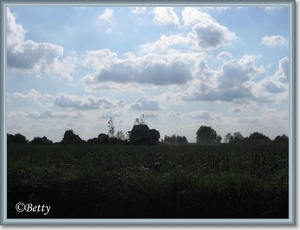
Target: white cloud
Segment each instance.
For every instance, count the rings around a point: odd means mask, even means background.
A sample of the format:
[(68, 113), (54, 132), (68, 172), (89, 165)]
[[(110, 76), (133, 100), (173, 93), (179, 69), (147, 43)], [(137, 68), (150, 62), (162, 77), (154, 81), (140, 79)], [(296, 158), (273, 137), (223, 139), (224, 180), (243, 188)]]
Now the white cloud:
[[(168, 92), (165, 92), (160, 95), (155, 96), (154, 98), (169, 103), (169, 101), (173, 104), (178, 105), (183, 104), (182, 99), (182, 95), (181, 91), (179, 92), (172, 92), (166, 91)], [(170, 88), (169, 86), (168, 88)]]
[(107, 34), (111, 34), (112, 33), (112, 29), (108, 29), (105, 31)]
[[(41, 66), (53, 65), (57, 58), (63, 55), (63, 47), (59, 46), (48, 43), (38, 43), (28, 40), (14, 47), (7, 46), (7, 67), (10, 68), (29, 70), (35, 70), (33, 69), (40, 70)], [(17, 51), (15, 47), (19, 47)], [(16, 50), (14, 53), (13, 50)]]
[(118, 83), (110, 81), (106, 82), (98, 82), (95, 78), (94, 76), (87, 75), (81, 81), (85, 90), (90, 93), (95, 93), (111, 91), (124, 92), (138, 93), (142, 93), (143, 92), (142, 87), (141, 85), (133, 82), (129, 83)]
[(54, 97), (48, 94), (42, 94), (39, 92), (33, 89), (30, 90), (30, 91), (24, 94), (23, 94), (16, 92), (15, 92), (11, 94), (10, 93), (7, 95), (11, 95), (16, 98), (19, 99), (33, 101), (39, 100), (37, 99), (41, 98), (45, 100), (50, 100), (54, 99)]
[(98, 18), (98, 22), (107, 21), (108, 21), (113, 18), (113, 10), (111, 9), (105, 9), (104, 13), (99, 16)]
[(135, 7), (131, 12), (134, 14), (141, 14), (145, 12), (146, 11), (146, 7)]
[[(284, 27), (284, 23), (276, 23), (288, 19), (287, 11), (282, 11), (283, 19), (276, 18), (272, 12), (263, 13), (263, 8), (246, 8), (242, 10), (215, 7), (211, 8), (159, 8), (154, 10), (143, 7), (130, 7), (122, 9), (89, 8), (65, 10), (64, 14), (55, 14), (57, 19), (54, 23), (48, 9), (39, 9), (45, 11), (30, 15), (30, 20), (23, 21), (24, 14), (16, 15), (9, 12), (20, 12), (12, 6), (7, 12), (7, 59), (8, 63), (7, 76), (7, 128), (8, 132), (20, 132), (28, 138), (39, 135), (60, 141), (65, 130), (71, 128), (84, 139), (96, 137), (101, 132), (107, 132), (107, 122), (110, 116), (114, 118), (116, 130), (131, 130), (135, 118), (144, 113), (148, 127), (158, 129), (162, 136), (175, 133), (187, 136), (190, 142), (194, 142), (196, 129), (202, 124), (211, 126), (222, 136), (229, 132), (240, 131), (245, 134), (255, 131), (262, 131), (274, 135), (288, 132), (289, 78), (288, 39), (278, 35), (288, 33), (289, 28)], [(255, 20), (246, 20), (253, 10), (259, 10), (263, 23), (253, 24)], [(254, 27), (265, 33), (259, 35), (252, 33), (250, 38), (247, 29)], [(243, 39), (260, 43), (260, 48), (272, 48), (266, 50), (254, 47)], [(231, 23), (240, 21), (245, 26), (241, 29)], [(81, 21), (70, 20), (80, 13)], [(273, 53), (272, 49), (276, 45), (283, 47)], [(64, 16), (63, 23), (57, 23), (60, 16)], [(271, 59), (265, 60), (270, 51), (273, 55)], [(46, 36), (50, 31), (57, 31), (51, 36)], [(88, 36), (82, 36), (82, 31), (88, 31)], [(54, 92), (51, 96), (45, 92)], [(241, 39), (235, 39), (239, 35)]]
[(41, 93), (36, 91), (37, 90), (31, 89), (27, 94), (23, 94), (16, 92), (12, 93), (11, 95), (18, 99), (29, 100), (35, 101), (36, 100), (40, 97), (41, 97)]
[(99, 16), (95, 22), (98, 29), (102, 34), (103, 30), (106, 34), (111, 34), (113, 31), (113, 27), (115, 30), (116, 26), (116, 21), (114, 17), (114, 11), (111, 9), (105, 9), (103, 13), (99, 15)]
[(87, 8), (85, 7), (71, 7), (75, 10), (85, 10)]
[(238, 106), (236, 106), (234, 107), (229, 110), (229, 113), (239, 113), (243, 112), (242, 108)]
[(56, 59), (55, 60), (52, 66), (46, 66), (45, 68), (45, 72), (47, 73), (51, 73), (60, 75), (65, 78), (69, 80), (69, 81), (73, 81), (73, 78), (71, 74), (73, 73), (76, 67), (78, 60), (76, 56), (76, 53), (71, 53), (71, 55), (65, 58), (60, 61)]
[(138, 98), (135, 102), (130, 105), (130, 108), (134, 110), (150, 110), (154, 111), (158, 110), (162, 108), (159, 104), (159, 101), (157, 100), (150, 99), (147, 97), (143, 96), (143, 97)]
[(268, 93), (272, 93), (274, 94), (283, 92), (288, 90), (286, 86), (284, 84), (280, 82), (276, 82), (270, 79), (271, 78), (267, 78), (263, 80), (262, 83), (265, 89), (265, 91), (270, 92)]
[(264, 105), (263, 111), (266, 113), (271, 114), (277, 113), (278, 111), (274, 108), (270, 108), (269, 105)]
[(10, 111), (12, 112), (8, 112), (7, 115), (8, 118), (23, 118), (27, 116), (28, 115), (24, 112), (20, 111)]
[[(100, 83), (103, 88), (103, 83), (111, 82), (126, 84), (132, 83), (143, 84), (149, 84), (159, 86), (176, 84), (174, 85), (181, 85), (192, 79), (192, 74), (188, 62), (182, 58), (177, 56), (167, 55), (149, 54), (143, 57), (132, 57), (125, 59), (114, 58), (113, 60), (109, 59), (105, 68), (100, 69), (92, 75), (86, 75), (83, 79), (83, 83), (88, 89), (90, 84), (95, 89)], [(103, 56), (104, 64), (107, 59)], [(97, 62), (101, 62), (101, 56)]]
[(196, 111), (184, 114), (184, 116), (194, 118), (192, 119), (196, 119), (213, 120), (222, 120), (222, 115), (219, 113), (215, 113), (205, 110), (198, 110)]
[(237, 122), (240, 123), (244, 123), (242, 124), (246, 123), (247, 125), (247, 123), (251, 125), (251, 124), (255, 127), (257, 127), (257, 123), (259, 123), (264, 122), (264, 121), (263, 117), (253, 116), (249, 116), (245, 117), (247, 116), (243, 117), (245, 116), (237, 118)]
[(259, 131), (266, 135), (269, 135), (265, 132), (271, 133), (270, 134), (275, 136), (280, 134), (282, 133), (271, 134), (275, 131), (271, 128), (269, 127), (274, 127), (274, 124), (276, 124), (277, 128), (281, 130), (284, 127), (286, 127), (286, 124), (289, 118), (289, 114), (288, 111), (278, 112), (280, 111), (272, 112), (270, 111), (260, 116), (243, 116), (236, 119), (238, 127), (239, 125), (244, 126), (244, 128), (248, 126), (252, 129), (250, 132), (255, 132)]
[(242, 105), (235, 106), (229, 109), (228, 113), (247, 113), (254, 112), (254, 110), (253, 109), (257, 107), (257, 102), (253, 101), (248, 102), (250, 103), (246, 103)]
[(201, 9), (206, 10), (223, 11), (225, 11), (230, 9), (233, 7), (201, 7)]
[(289, 91), (288, 90), (288, 86), (280, 82), (279, 82), (275, 80), (277, 79), (268, 77), (256, 83), (252, 83), (252, 87), (253, 99), (254, 100), (261, 103), (283, 103), (288, 102)]
[(176, 34), (168, 36), (164, 34), (163, 33), (160, 37), (160, 39), (153, 43), (150, 43), (142, 44), (141, 47), (144, 52), (154, 52), (152, 51), (158, 52), (162, 52), (168, 49), (173, 46), (179, 45), (183, 45), (188, 43), (188, 39), (183, 37), (182, 35)]
[(260, 66), (256, 66), (255, 63), (260, 57), (261, 59), (261, 55), (252, 55), (244, 54), (242, 58), (238, 61), (238, 65), (240, 66), (241, 70), (245, 72), (251, 78), (259, 77), (260, 76), (264, 73), (266, 72), (266, 70), (262, 65)]
[(192, 32), (188, 33), (188, 37), (191, 42), (195, 43), (195, 47), (202, 49), (212, 49), (217, 48), (223, 45), (230, 45), (231, 41), (235, 39), (236, 37), (235, 33), (229, 31), (227, 27), (221, 25), (213, 18), (209, 14), (201, 12), (194, 8), (186, 7), (182, 13), (182, 18), (186, 27), (193, 26)]
[(200, 49), (205, 49), (203, 50), (219, 48), (220, 46), (229, 45), (232, 43), (230, 42), (236, 38), (236, 37), (234, 32), (230, 32), (227, 27), (223, 26), (216, 22), (215, 22), (207, 24), (199, 23), (194, 26), (192, 32), (188, 34), (188, 38), (193, 42), (194, 42), (196, 47)]
[(195, 24), (200, 22), (203, 24), (208, 24), (216, 21), (207, 13), (204, 13), (199, 11), (195, 8), (191, 7), (185, 7), (185, 8), (182, 12), (182, 19), (184, 23), (184, 26), (188, 27), (191, 26), (195, 25)]
[(115, 117), (121, 117), (126, 115), (127, 111), (123, 109), (110, 109), (108, 110), (102, 110), (98, 115), (99, 118), (102, 118), (107, 120), (111, 117), (117, 118)]
[(54, 101), (54, 105), (57, 106), (64, 108), (69, 108), (87, 110), (92, 110), (101, 109), (105, 110), (109, 109), (122, 107), (122, 102), (120, 105), (119, 101), (113, 101), (105, 97), (99, 97), (99, 98), (91, 96), (86, 96), (80, 97), (73, 95), (61, 94), (57, 96), (56, 96)]
[(152, 20), (157, 24), (161, 25), (165, 25), (172, 24), (179, 25), (179, 20), (177, 15), (174, 11), (172, 7), (155, 7), (153, 11), (154, 15), (154, 19)]
[(252, 83), (251, 90), (253, 94), (253, 100), (255, 100), (262, 103), (283, 103), (288, 102), (289, 94), (289, 85), (287, 84), (289, 81), (289, 60), (286, 56), (285, 58), (282, 58), (279, 62), (279, 67), (275, 74), (271, 77), (267, 77), (256, 83)]
[(7, 131), (9, 131), (9, 133), (16, 132), (20, 133), (20, 131), (22, 131), (24, 127), (22, 124), (18, 123), (8, 123), (7, 126)]
[(168, 113), (167, 116), (172, 117), (179, 117), (183, 116), (183, 113), (179, 111), (172, 111)]
[(214, 113), (210, 111), (206, 110), (196, 110), (198, 111), (194, 111), (187, 113), (183, 113), (179, 111), (172, 111), (167, 114), (167, 116), (171, 117), (184, 118), (200, 119), (207, 120), (222, 120), (222, 115), (219, 113)]
[(196, 70), (194, 74), (194, 75), (197, 79), (201, 79), (205, 80), (211, 78), (214, 74), (215, 71), (210, 69), (208, 65), (208, 63), (206, 59), (204, 58), (200, 58), (202, 59), (197, 60), (196, 66)]
[(38, 76), (42, 76), (42, 69), (47, 73), (53, 73), (68, 79), (69, 80), (73, 80), (70, 74), (74, 71), (76, 58), (74, 57), (68, 57), (60, 61), (59, 59), (63, 54), (64, 50), (63, 47), (54, 44), (48, 43), (38, 43), (32, 40), (25, 40), (25, 35), (26, 31), (23, 29), (22, 25), (16, 23), (15, 16), (11, 13), (9, 8), (7, 8), (7, 65), (8, 69), (17, 69), (31, 73), (32, 72), (36, 72)]
[(28, 113), (28, 115), (27, 116), (35, 119), (39, 119), (54, 118), (81, 118), (83, 117), (81, 113), (60, 112), (56, 112), (52, 110), (49, 109), (41, 112), (40, 113), (35, 111), (33, 112)]
[(205, 60), (199, 63), (198, 72), (198, 79), (193, 80), (191, 83), (191, 87), (187, 90), (186, 90), (182, 96), (182, 100), (185, 101), (234, 101), (239, 99), (243, 99), (252, 98), (253, 96), (251, 89), (252, 85), (250, 81), (254, 78), (262, 75), (265, 70), (262, 66), (258, 67), (255, 64), (255, 60), (261, 56), (249, 55), (245, 54), (239, 61), (234, 59), (223, 64), (221, 68), (222, 69), (212, 70), (209, 69)]
[(16, 20), (14, 15), (10, 12), (10, 8), (7, 8), (7, 22), (6, 26), (7, 42), (7, 47), (11, 50), (9, 51), (13, 53), (23, 51), (22, 46), (22, 44), (25, 38), (25, 34), (26, 32), (23, 27), (22, 25), (16, 23)]
[(266, 36), (262, 38), (262, 42), (261, 43), (267, 46), (273, 47), (276, 46), (284, 45), (288, 42), (287, 41), (284, 37), (278, 35), (270, 36), (266, 35)]
[(265, 12), (266, 11), (270, 11), (282, 9), (282, 7), (264, 7)]
[(113, 52), (112, 52), (108, 49), (103, 49), (101, 50), (91, 51), (86, 54), (86, 58), (82, 61), (82, 65), (86, 67), (91, 67), (99, 71), (104, 68), (108, 68), (117, 57), (117, 54)]
[(165, 116), (163, 114), (153, 111), (147, 111), (149, 112), (144, 112), (144, 116), (147, 118), (155, 118)]
[(287, 57), (282, 58), (279, 62), (279, 67), (278, 72), (277, 70), (275, 74), (274, 77), (278, 79), (282, 82), (288, 83), (289, 81), (289, 58)]
[(220, 60), (227, 60), (232, 59), (232, 54), (231, 54), (228, 52), (223, 51), (221, 52), (217, 55), (217, 58)]

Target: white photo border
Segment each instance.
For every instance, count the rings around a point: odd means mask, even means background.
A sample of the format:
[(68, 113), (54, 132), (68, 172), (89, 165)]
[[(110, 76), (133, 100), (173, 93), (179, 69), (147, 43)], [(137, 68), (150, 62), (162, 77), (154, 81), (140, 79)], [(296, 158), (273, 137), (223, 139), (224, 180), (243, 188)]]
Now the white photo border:
[[(175, 1), (118, 1), (114, 0), (110, 1), (48, 1), (13, 1), (0, 1), (1, 29), (0, 45), (1, 57), (0, 99), (1, 112), (0, 127), (0, 146), (1, 150), (0, 161), (0, 201), (1, 205), (0, 214), (0, 224), (7, 226), (31, 226), (35, 225), (44, 226), (50, 225), (61, 226), (86, 226), (90, 225), (107, 226), (295, 226), (296, 224), (296, 123), (296, 0), (269, 0), (259, 1), (255, 0), (249, 1), (240, 1), (236, 0), (226, 1)], [(95, 5), (100, 6), (160, 6), (170, 5), (175, 6), (193, 6), (198, 5), (229, 6), (274, 6), (283, 5), (290, 8), (290, 36), (289, 41), (290, 55), (289, 53), (290, 66), (289, 109), (290, 107), (289, 120), (289, 188), (289, 218), (285, 219), (187, 219), (106, 219), (17, 219), (7, 219), (7, 149), (6, 126), (6, 91), (5, 87), (6, 65), (6, 35), (5, 31), (6, 21), (7, 7), (12, 6), (26, 6), (28, 5), (35, 5), (52, 6), (56, 5), (77, 6)]]

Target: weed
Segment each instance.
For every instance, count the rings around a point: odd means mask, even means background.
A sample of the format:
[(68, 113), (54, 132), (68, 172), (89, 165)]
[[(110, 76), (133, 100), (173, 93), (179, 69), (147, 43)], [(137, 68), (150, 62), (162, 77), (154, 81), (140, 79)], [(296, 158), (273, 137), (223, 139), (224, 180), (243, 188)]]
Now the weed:
[(8, 218), (43, 217), (33, 213), (17, 213), (13, 207), (18, 202), (40, 202), (53, 206), (47, 217), (58, 218), (108, 218), (128, 217), (133, 218), (282, 218), (288, 218), (288, 150), (283, 148), (267, 148), (223, 146), (136, 146), (104, 145), (67, 145), (50, 146), (8, 145)]

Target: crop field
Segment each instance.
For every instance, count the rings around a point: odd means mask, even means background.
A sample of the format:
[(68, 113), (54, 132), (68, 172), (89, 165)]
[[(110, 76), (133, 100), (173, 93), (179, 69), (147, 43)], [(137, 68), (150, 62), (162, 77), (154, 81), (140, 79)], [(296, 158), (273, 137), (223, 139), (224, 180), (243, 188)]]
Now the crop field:
[[(230, 145), (210, 146), (188, 145), (184, 146), (150, 145), (90, 145), (86, 144), (72, 145), (63, 144), (53, 145), (9, 144), (7, 148), (8, 218), (288, 218), (288, 147), (284, 145), (258, 146), (248, 146)], [(47, 215), (40, 212), (17, 212), (15, 206), (18, 202), (49, 205), (51, 209)]]

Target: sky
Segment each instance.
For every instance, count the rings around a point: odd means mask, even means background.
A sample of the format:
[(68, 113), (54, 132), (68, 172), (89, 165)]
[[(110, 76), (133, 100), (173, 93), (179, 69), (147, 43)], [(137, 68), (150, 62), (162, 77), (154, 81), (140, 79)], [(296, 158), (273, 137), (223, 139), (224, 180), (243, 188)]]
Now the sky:
[(254, 132), (259, 132), (273, 139), (279, 135), (289, 135), (290, 29), (289, 8), (284, 6), (276, 7), (254, 6), (203, 7), (199, 4), (194, 7), (174, 6), (161, 7), (145, 6), (86, 6), (82, 7), (66, 6), (7, 6), (6, 35), (7, 58), (5, 79), (6, 89), (6, 132), (10, 134), (22, 133), (30, 142), (34, 137), (46, 137), (54, 142), (60, 142), (65, 131), (71, 129), (84, 140), (96, 137), (101, 133), (108, 133), (108, 120), (113, 117), (115, 132), (119, 131), (126, 132), (131, 130), (136, 118), (143, 118), (150, 129), (158, 129), (162, 138), (175, 134), (186, 137), (190, 143), (196, 142), (196, 132), (202, 125), (212, 127), (223, 139), (227, 133), (240, 132), (245, 138)]

